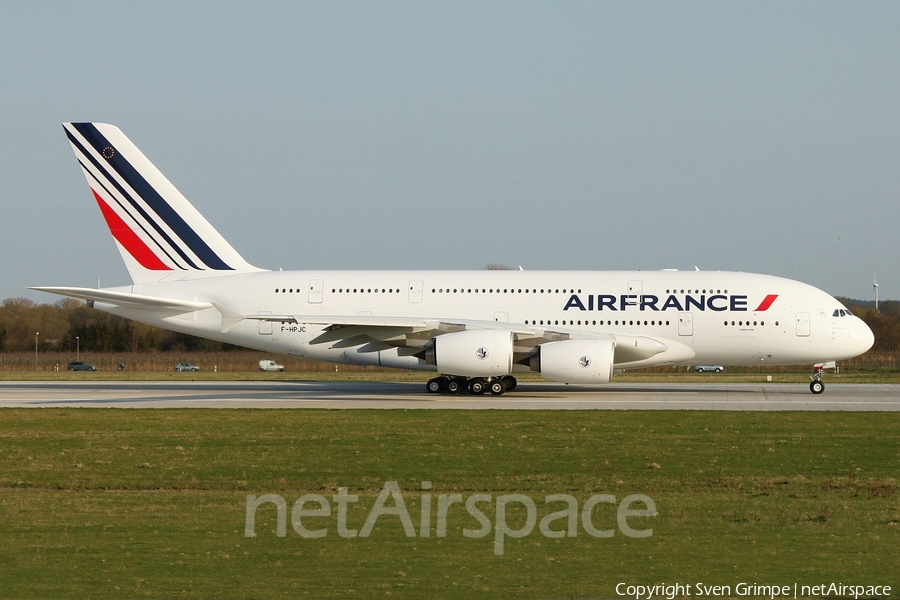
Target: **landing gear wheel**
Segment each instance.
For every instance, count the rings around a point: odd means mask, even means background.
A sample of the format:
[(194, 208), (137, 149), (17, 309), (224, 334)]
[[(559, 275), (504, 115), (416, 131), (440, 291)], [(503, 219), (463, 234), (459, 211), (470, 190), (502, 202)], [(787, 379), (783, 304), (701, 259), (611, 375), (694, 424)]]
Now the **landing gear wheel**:
[(513, 391), (517, 386), (517, 381), (515, 377), (511, 376), (504, 376), (500, 379), (505, 383), (506, 391)]
[(490, 393), (495, 396), (499, 396), (507, 391), (507, 385), (503, 380), (499, 379), (493, 379), (489, 384)]
[(810, 384), (810, 391), (814, 394), (820, 394), (824, 392), (825, 387), (823, 382), (819, 380), (813, 380)]
[(487, 389), (487, 383), (484, 379), (478, 378), (470, 380), (468, 385), (470, 393), (476, 395), (480, 395), (484, 394)]
[(455, 379), (450, 379), (447, 383), (447, 391), (452, 394), (458, 393), (461, 389), (460, 380), (453, 378)]
[(438, 393), (444, 390), (444, 383), (442, 378), (432, 378), (427, 382), (426, 386), (428, 393)]

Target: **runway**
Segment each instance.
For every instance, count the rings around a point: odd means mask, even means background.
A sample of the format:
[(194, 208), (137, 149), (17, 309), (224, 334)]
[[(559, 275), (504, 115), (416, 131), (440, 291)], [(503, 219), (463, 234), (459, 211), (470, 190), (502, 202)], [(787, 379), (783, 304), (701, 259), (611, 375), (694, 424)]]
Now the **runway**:
[(339, 409), (467, 409), (534, 410), (725, 410), (780, 411), (900, 411), (900, 385), (864, 384), (829, 384), (824, 394), (812, 395), (805, 384), (612, 384), (595, 387), (582, 387), (545, 383), (523, 383), (514, 391), (498, 397), (490, 396), (427, 394), (422, 383), (277, 381), (268, 382), (0, 382), (0, 408), (24, 407), (133, 408), (316, 408)]

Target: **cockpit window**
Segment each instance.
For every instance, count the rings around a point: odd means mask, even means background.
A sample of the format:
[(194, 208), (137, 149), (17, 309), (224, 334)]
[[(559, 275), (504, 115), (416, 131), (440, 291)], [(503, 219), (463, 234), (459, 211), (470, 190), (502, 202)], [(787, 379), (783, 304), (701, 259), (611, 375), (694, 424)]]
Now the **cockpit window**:
[(852, 314), (849, 310), (842, 308), (840, 309), (835, 309), (833, 313), (833, 317), (837, 317), (852, 316)]
[(835, 309), (832, 316), (834, 317), (838, 317), (841, 316), (841, 312), (840, 309)]

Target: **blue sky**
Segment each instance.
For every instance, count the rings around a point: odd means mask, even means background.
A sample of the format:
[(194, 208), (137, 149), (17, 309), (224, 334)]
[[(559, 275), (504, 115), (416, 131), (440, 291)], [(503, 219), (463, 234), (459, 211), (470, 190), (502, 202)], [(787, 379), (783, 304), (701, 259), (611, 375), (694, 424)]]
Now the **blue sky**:
[(23, 296), (49, 303), (57, 298), (24, 289), (30, 285), (116, 285), (130, 281), (63, 133), (60, 122), (91, 120), (117, 124), (250, 262), (266, 268), (480, 269), (490, 262), (535, 269), (686, 269), (755, 271), (799, 279), (835, 294), (870, 300), (876, 275), (882, 299), (900, 298), (900, 259), (896, 232), (900, 216), (900, 3), (382, 2), (188, 3), (4, 2), (0, 34), (0, 108), (7, 117), (0, 141), (3, 223), (0, 298)]

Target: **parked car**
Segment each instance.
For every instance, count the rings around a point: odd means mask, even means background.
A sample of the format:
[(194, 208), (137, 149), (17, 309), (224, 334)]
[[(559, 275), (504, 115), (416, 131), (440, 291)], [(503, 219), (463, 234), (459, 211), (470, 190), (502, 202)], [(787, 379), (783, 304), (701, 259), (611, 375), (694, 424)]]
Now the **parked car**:
[(81, 361), (74, 361), (67, 364), (67, 369), (71, 371), (95, 371), (98, 369), (96, 367), (88, 363)]
[(284, 371), (284, 366), (278, 364), (272, 360), (260, 360), (258, 364), (259, 364), (259, 371)]
[(719, 365), (699, 365), (694, 368), (698, 373), (702, 373), (707, 371), (711, 371), (717, 373), (724, 371), (724, 367)]
[(180, 372), (183, 371), (198, 371), (201, 369), (197, 366), (189, 363), (178, 363), (175, 368), (175, 370)]

